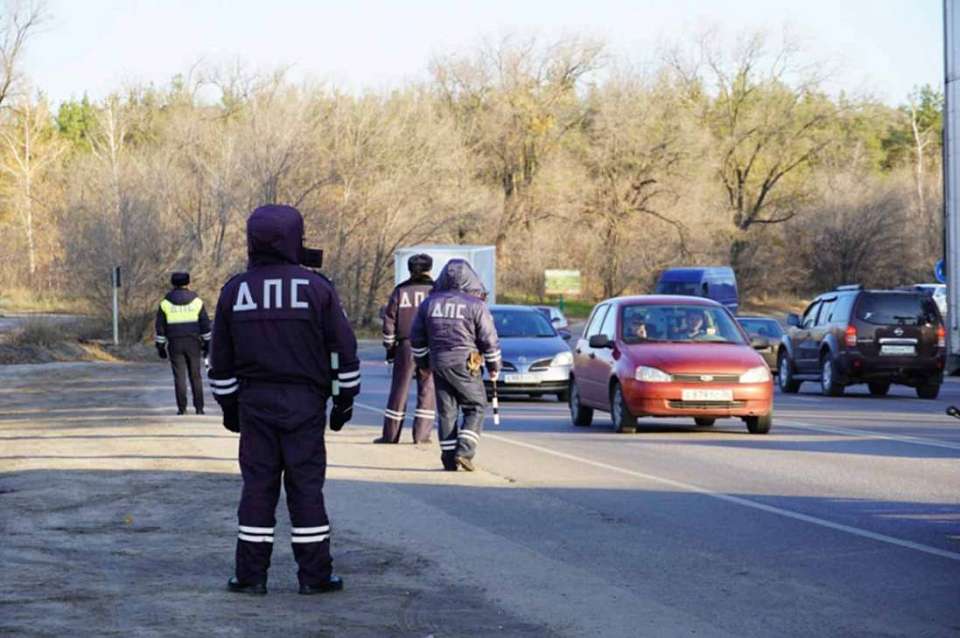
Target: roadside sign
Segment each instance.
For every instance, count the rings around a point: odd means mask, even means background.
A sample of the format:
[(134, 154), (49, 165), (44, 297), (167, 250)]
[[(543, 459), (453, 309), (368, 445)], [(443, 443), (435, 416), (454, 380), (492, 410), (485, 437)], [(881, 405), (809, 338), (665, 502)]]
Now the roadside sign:
[(936, 280), (940, 283), (946, 283), (946, 278), (945, 263), (943, 259), (938, 260), (935, 266), (934, 273)]
[(544, 271), (545, 279), (545, 294), (552, 295), (571, 295), (575, 296), (581, 294), (581, 274), (579, 270), (551, 270), (549, 269)]

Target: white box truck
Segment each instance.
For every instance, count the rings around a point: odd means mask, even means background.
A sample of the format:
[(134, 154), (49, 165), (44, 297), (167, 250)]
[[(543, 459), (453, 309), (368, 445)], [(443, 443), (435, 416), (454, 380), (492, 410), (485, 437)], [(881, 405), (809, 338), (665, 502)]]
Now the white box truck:
[(448, 261), (457, 258), (464, 259), (474, 268), (489, 293), (487, 302), (492, 304), (496, 302), (496, 250), (494, 246), (467, 245), (420, 245), (398, 249), (395, 254), (395, 284), (399, 284), (409, 277), (407, 262), (412, 255), (421, 253), (429, 255), (433, 258), (433, 267), (430, 275), (436, 279)]

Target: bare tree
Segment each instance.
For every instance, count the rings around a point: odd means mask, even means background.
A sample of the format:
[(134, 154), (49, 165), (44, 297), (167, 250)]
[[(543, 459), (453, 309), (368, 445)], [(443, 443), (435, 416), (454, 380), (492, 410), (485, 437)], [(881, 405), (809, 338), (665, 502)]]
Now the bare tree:
[(476, 159), (479, 177), (502, 192), (502, 205), (493, 235), (499, 258), (503, 257), (502, 247), (509, 234), (543, 213), (528, 198), (532, 185), (545, 161), (558, 150), (562, 141), (582, 123), (585, 112), (576, 92), (582, 83), (601, 64), (603, 45), (597, 42), (576, 38), (566, 38), (544, 45), (532, 38), (525, 40), (507, 37), (494, 44), (486, 42), (472, 58), (452, 57), (433, 60), (432, 69), (443, 101), (457, 120), (466, 144)]
[[(683, 153), (682, 126), (678, 121), (674, 104), (664, 87), (645, 85), (641, 78), (628, 74), (611, 80), (590, 97), (590, 114), (584, 127), (584, 141), (578, 145), (580, 160), (587, 172), (587, 197), (583, 200), (582, 213), (599, 229), (604, 249), (598, 268), (604, 297), (620, 295), (635, 277), (650, 274), (637, 272), (636, 238), (634, 234), (639, 218), (646, 218), (647, 225), (673, 227), (676, 251), (657, 249), (652, 267), (660, 268), (687, 254), (686, 237), (688, 230), (684, 224), (662, 211), (679, 197), (670, 182), (676, 176)], [(661, 245), (669, 239), (661, 238)]]
[(20, 63), (29, 40), (45, 21), (45, 1), (7, 0), (3, 3), (3, 12), (0, 16), (0, 107), (4, 106), (16, 93), (22, 80)]
[(755, 226), (787, 222), (799, 213), (809, 191), (804, 178), (820, 154), (833, 142), (828, 125), (836, 115), (836, 108), (820, 91), (821, 80), (816, 69), (799, 65), (800, 50), (788, 39), (777, 49), (770, 52), (765, 34), (759, 33), (742, 38), (732, 57), (726, 57), (711, 35), (702, 37), (697, 48), (697, 63), (691, 65), (674, 53), (669, 63), (687, 88), (707, 130), (713, 135), (717, 160), (717, 175), (725, 193), (725, 208), (737, 233), (730, 247), (730, 263), (738, 269), (746, 244), (748, 231)]
[(6, 186), (7, 198), (22, 223), (27, 250), (28, 269), (31, 280), (35, 277), (37, 269), (37, 256), (35, 232), (37, 208), (42, 202), (36, 188), (41, 177), (60, 156), (63, 146), (55, 133), (50, 116), (45, 104), (25, 101), (9, 110), (8, 120), (0, 125), (0, 142), (3, 152), (0, 156), (0, 172), (8, 178)]

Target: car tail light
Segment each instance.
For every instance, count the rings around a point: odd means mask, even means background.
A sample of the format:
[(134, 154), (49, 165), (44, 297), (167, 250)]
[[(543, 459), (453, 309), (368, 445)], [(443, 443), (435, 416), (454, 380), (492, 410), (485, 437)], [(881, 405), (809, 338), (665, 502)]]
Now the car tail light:
[(945, 328), (941, 324), (937, 329), (937, 348), (946, 348), (946, 337)]
[(852, 348), (857, 346), (857, 332), (855, 327), (851, 325), (846, 328), (844, 342), (847, 347)]

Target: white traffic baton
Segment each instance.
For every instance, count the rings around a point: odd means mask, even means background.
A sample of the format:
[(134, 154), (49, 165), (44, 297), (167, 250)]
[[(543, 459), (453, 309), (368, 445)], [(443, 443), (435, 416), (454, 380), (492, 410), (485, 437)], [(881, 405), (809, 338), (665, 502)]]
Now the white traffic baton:
[(500, 426), (500, 421), (498, 392), (497, 379), (493, 377), (492, 382), (492, 397), (491, 402), (493, 414), (493, 422), (495, 426)]

